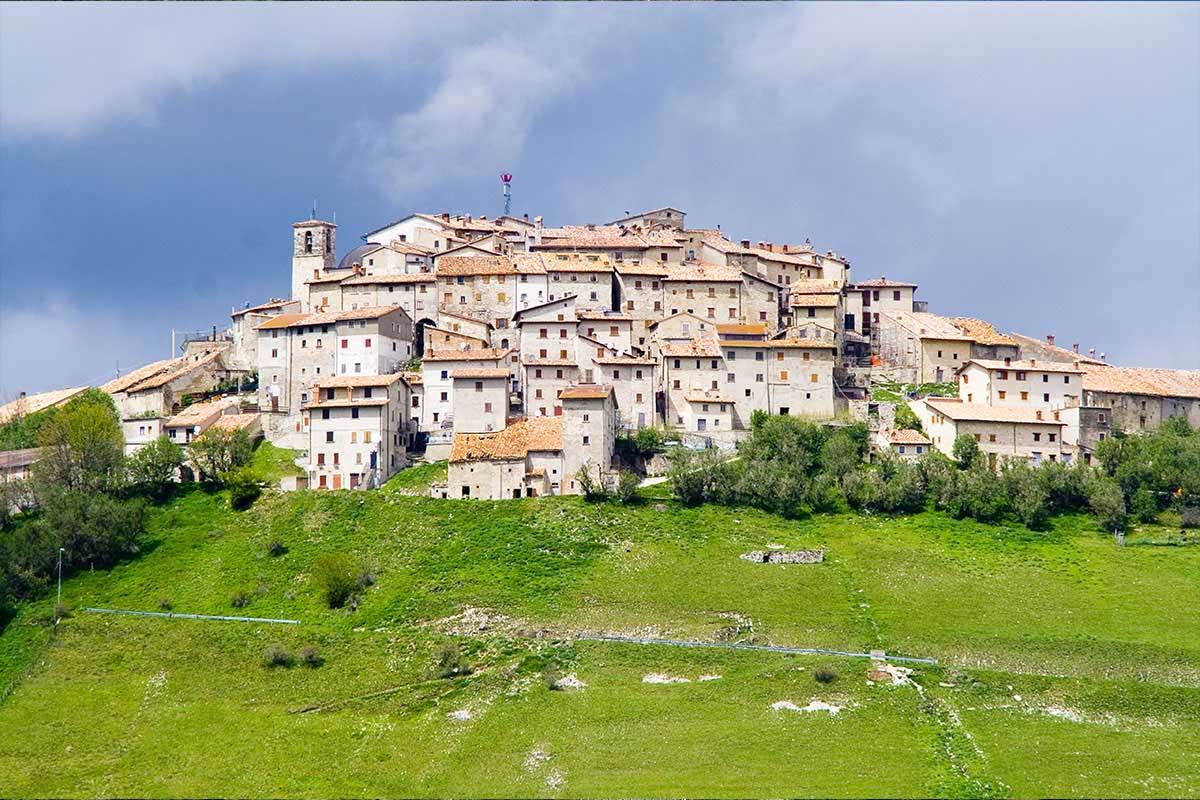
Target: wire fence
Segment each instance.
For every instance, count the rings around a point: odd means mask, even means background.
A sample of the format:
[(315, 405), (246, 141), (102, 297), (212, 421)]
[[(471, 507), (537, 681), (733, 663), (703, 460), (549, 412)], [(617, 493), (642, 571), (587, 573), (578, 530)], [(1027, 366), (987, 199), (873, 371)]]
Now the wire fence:
[[(747, 650), (809, 655), (826, 655), (861, 658), (876, 658), (878, 654), (849, 652), (817, 648), (802, 648), (768, 645), (759, 645), (739, 643), (724, 643), (681, 640), (641, 638), (583, 634), (579, 634), (572, 637), (578, 640), (583, 640), (705, 648), (714, 648)], [(884, 653), (881, 658), (887, 661), (917, 663), (934, 665), (938, 663), (936, 659), (890, 655)]]
[(123, 610), (87, 607), (84, 610), (89, 612), (152, 617), (190, 619), (250, 622), (297, 625), (301, 624), (299, 620), (272, 618), (244, 617), (216, 615), (188, 614), (184, 613)]

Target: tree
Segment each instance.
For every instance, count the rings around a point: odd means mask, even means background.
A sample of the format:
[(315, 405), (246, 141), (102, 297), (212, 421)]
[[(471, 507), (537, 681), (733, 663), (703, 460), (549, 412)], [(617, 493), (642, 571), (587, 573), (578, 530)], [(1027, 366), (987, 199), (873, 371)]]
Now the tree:
[(592, 474), (592, 465), (590, 461), (583, 463), (574, 476), (585, 499), (590, 502), (598, 502), (604, 500), (607, 496), (607, 491), (603, 483), (603, 477), (598, 466), (595, 469), (595, 478)]
[(338, 608), (346, 604), (357, 587), (359, 570), (358, 566), (349, 555), (342, 553), (331, 553), (319, 557), (313, 564), (312, 573), (313, 580), (330, 608)]
[(174, 484), (184, 460), (183, 449), (163, 435), (153, 442), (139, 449), (128, 460), (128, 469), (131, 482), (154, 496), (160, 497), (166, 494)]
[(1048, 520), (1049, 512), (1047, 501), (1048, 493), (1037, 472), (1023, 460), (1009, 462), (1002, 471), (1002, 478), (1009, 505), (1020, 521), (1032, 530), (1039, 530), (1044, 528)]
[(244, 510), (250, 507), (253, 503), (262, 493), (261, 480), (258, 474), (248, 467), (242, 467), (219, 475), (223, 483), (229, 491), (231, 507), (235, 510)]
[(923, 428), (919, 418), (913, 410), (906, 403), (898, 403), (896, 407), (894, 421), (894, 426), (899, 429), (905, 429), (923, 432)]
[(69, 491), (99, 492), (114, 488), (123, 476), (123, 451), (124, 439), (115, 407), (109, 399), (107, 403), (93, 402), (69, 404), (49, 419), (39, 432), (38, 446), (45, 449), (33, 469), (36, 490), (39, 494), (39, 503), (46, 492)]
[(207, 482), (216, 482), (222, 473), (229, 472), (249, 462), (253, 453), (253, 443), (244, 428), (234, 431), (211, 427), (188, 445), (188, 450), (199, 473), (200, 480)]
[(706, 502), (720, 502), (731, 498), (731, 475), (719, 451), (714, 448), (701, 451), (693, 451), (679, 447), (669, 452), (670, 467), (668, 473), (673, 492), (680, 501), (687, 505), (694, 505)]
[(1112, 476), (1097, 475), (1088, 483), (1088, 500), (1090, 508), (1105, 529), (1115, 534), (1122, 532), (1127, 524), (1127, 512), (1124, 496), (1120, 486)]
[(623, 504), (630, 504), (636, 501), (638, 496), (637, 491), (640, 485), (640, 478), (638, 474), (627, 470), (622, 470), (619, 475), (616, 490), (616, 496), (619, 502)]
[(662, 449), (663, 439), (662, 434), (657, 428), (651, 427), (642, 427), (634, 434), (634, 443), (638, 452), (644, 455), (648, 455), (658, 452)]
[(959, 469), (965, 470), (982, 459), (982, 453), (975, 438), (970, 434), (964, 433), (958, 435), (954, 443), (952, 452)]
[(840, 430), (832, 434), (826, 441), (821, 451), (821, 464), (824, 472), (831, 475), (840, 480), (863, 465), (862, 454), (860, 447), (851, 434), (846, 431)]

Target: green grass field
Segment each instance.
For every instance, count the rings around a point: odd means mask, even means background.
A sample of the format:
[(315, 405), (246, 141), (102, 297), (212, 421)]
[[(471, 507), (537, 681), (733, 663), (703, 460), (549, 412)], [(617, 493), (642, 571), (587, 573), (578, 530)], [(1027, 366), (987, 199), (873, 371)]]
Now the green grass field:
[[(52, 627), (53, 596), (21, 608), (0, 639), (0, 796), (886, 796), (1200, 796), (1200, 547), (1148, 545), (1173, 538), (1168, 528), (1146, 527), (1118, 547), (1087, 518), (1063, 518), (1044, 534), (923, 514), (902, 519), (849, 515), (790, 521), (750, 509), (684, 508), (660, 498), (632, 507), (586, 504), (577, 498), (460, 502), (411, 496), (445, 473), (443, 464), (403, 472), (378, 492), (266, 494), (246, 513), (231, 512), (223, 493), (186, 492), (154, 511), (141, 556), (110, 571), (76, 575), (63, 586), (73, 615)], [(867, 660), (590, 641), (573, 638), (583, 632), (902, 653), (939, 659), (902, 685), (867, 684)], [(354, 612), (326, 608), (308, 573), (320, 553), (348, 551), (377, 577)], [(84, 612), (86, 606), (156, 611), (166, 603), (176, 612), (295, 618), (301, 626), (113, 616)], [(769, 545), (826, 549), (825, 562), (811, 565), (751, 564), (737, 555)], [(275, 642), (290, 650), (319, 647), (322, 666), (267, 667), (263, 652)], [(453, 639), (472, 674), (440, 679), (434, 670), (438, 650)], [(551, 691), (542, 670), (547, 664), (584, 685)], [(803, 709), (816, 699), (840, 711), (773, 709), (781, 701)], [(820, 667), (838, 673), (832, 684), (813, 679)], [(238, 591), (252, 598), (244, 610), (230, 604)], [(283, 470), (287, 456), (259, 456)], [(269, 555), (274, 539), (287, 551)]]

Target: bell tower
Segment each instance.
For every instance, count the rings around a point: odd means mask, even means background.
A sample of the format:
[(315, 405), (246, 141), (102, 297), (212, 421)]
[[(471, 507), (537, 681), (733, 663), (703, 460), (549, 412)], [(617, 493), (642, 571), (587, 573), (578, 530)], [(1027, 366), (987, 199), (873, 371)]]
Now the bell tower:
[(300, 301), (302, 311), (310, 311), (308, 281), (335, 267), (336, 237), (336, 224), (313, 219), (293, 224), (294, 244), (292, 272), (292, 299)]

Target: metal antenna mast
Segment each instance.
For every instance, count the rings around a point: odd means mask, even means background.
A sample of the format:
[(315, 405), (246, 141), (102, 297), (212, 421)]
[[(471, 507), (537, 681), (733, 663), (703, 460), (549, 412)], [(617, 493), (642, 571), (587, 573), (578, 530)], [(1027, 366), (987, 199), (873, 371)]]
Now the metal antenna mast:
[(511, 197), (511, 183), (513, 176), (509, 173), (502, 173), (500, 176), (503, 186), (504, 206), (504, 216), (510, 215)]

